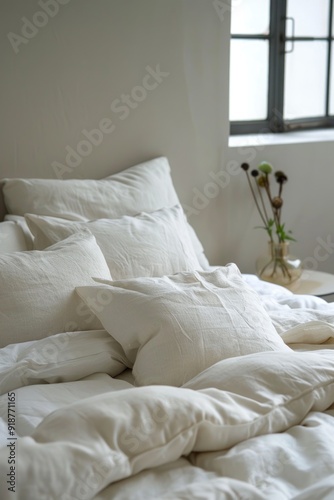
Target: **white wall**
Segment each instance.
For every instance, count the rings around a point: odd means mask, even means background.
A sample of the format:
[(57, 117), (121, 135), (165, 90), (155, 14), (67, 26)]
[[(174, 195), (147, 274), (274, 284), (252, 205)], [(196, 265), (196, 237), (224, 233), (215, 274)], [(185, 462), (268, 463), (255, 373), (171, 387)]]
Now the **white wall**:
[[(220, 264), (235, 260), (244, 272), (252, 272), (255, 258), (266, 243), (265, 235), (252, 228), (259, 223), (245, 181), (236, 168), (246, 158), (254, 165), (265, 159), (273, 162), (276, 168), (285, 169), (290, 179), (286, 191), (286, 207), (287, 221), (299, 242), (292, 248), (303, 257), (313, 257), (319, 238), (325, 239), (332, 236), (333, 142), (283, 146), (266, 146), (262, 151), (255, 149), (255, 158), (248, 157), (250, 152), (228, 148), (229, 12), (228, 1), (193, 0), (2, 0), (0, 4), (1, 59), (0, 177), (56, 177), (55, 161), (66, 166), (63, 177), (99, 178), (155, 156), (166, 155), (171, 163), (173, 180), (190, 220), (203, 242), (210, 262)], [(105, 117), (112, 121), (113, 132), (103, 134), (103, 141), (74, 167), (66, 164), (67, 147), (75, 149), (84, 138), (83, 131), (95, 129)], [(152, 87), (154, 82), (146, 76), (148, 66), (154, 70), (158, 65), (165, 75), (155, 89), (147, 90), (147, 96), (133, 109), (121, 112), (117, 100), (133, 92), (142, 97), (137, 87), (149, 82)], [(319, 263), (319, 269), (334, 271), (334, 255), (327, 252), (326, 259)], [(25, 19), (44, 26), (29, 32), (24, 32)]]
[[(85, 138), (82, 131), (95, 129), (104, 117), (112, 120), (114, 131), (105, 135), (101, 144), (77, 166), (64, 173), (63, 177), (99, 178), (155, 156), (166, 155), (171, 163), (173, 179), (182, 202), (188, 206), (192, 205), (193, 189), (206, 183), (210, 171), (218, 171), (225, 160), (228, 132), (227, 99), (222, 97), (228, 95), (228, 75), (226, 62), (228, 58), (229, 21), (219, 16), (211, 0), (3, 0), (0, 4), (0, 30), (3, 41), (0, 48), (1, 72), (0, 93), (2, 97), (0, 121), (0, 177), (56, 177), (60, 170), (54, 167), (54, 162), (65, 164), (66, 147), (75, 148)], [(215, 249), (219, 244), (211, 227), (211, 221), (217, 218), (214, 203), (190, 218), (210, 254), (219, 253)], [(159, 67), (164, 74), (155, 89), (147, 90), (147, 96), (140, 102), (133, 101), (136, 108), (121, 109), (117, 99), (133, 92), (141, 99), (144, 95), (138, 86), (154, 87), (154, 78), (147, 79), (148, 66), (152, 69)], [(59, 10), (34, 36), (22, 31), (27, 23), (23, 18), (43, 24), (42, 3)], [(14, 35), (32, 36), (25, 43)]]

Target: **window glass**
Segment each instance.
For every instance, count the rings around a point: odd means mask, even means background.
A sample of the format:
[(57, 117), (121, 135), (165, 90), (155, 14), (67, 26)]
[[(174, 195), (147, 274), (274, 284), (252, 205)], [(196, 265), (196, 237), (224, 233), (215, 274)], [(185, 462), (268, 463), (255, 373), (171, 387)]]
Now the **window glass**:
[[(329, 0), (287, 0), (287, 17), (293, 17), (295, 21), (295, 36), (301, 36), (324, 37), (328, 36), (329, 22), (329, 10), (330, 4)], [(291, 36), (291, 25), (288, 19), (287, 22), (287, 36)]]
[(295, 42), (293, 52), (286, 54), (285, 81), (284, 119), (295, 119), (307, 117), (317, 117), (325, 114), (326, 108), (326, 76), (327, 54), (327, 43), (319, 41), (309, 42)]
[(231, 25), (231, 34), (269, 34), (270, 4), (270, 0), (240, 0), (242, 1), (232, 2)]
[(269, 42), (266, 40), (244, 40), (232, 39), (231, 43), (230, 86), (230, 121), (255, 120), (265, 119), (267, 115), (268, 85), (268, 60)]
[[(334, 126), (334, 0), (231, 0), (230, 94), (230, 117), (232, 133), (255, 133), (261, 128), (270, 128), (274, 123), (274, 131), (289, 130), (285, 122), (295, 120), (295, 127)], [(284, 53), (281, 42), (284, 36), (284, 26), (286, 38), (294, 38), (286, 41)], [(270, 28), (276, 36), (270, 37)], [(329, 14), (333, 11), (331, 21)], [(330, 60), (328, 56), (331, 47)]]
[(331, 62), (330, 81), (330, 90), (329, 109), (329, 113), (330, 115), (334, 115), (334, 46), (332, 46), (331, 58)]

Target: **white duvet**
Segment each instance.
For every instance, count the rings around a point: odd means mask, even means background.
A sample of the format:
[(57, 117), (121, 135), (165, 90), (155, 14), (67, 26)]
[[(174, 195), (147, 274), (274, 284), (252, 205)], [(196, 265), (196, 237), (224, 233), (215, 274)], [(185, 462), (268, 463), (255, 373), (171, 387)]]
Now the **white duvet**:
[[(181, 388), (162, 386), (134, 387), (126, 381), (111, 377), (108, 370), (109, 336), (106, 332), (61, 334), (56, 343), (56, 363), (47, 364), (45, 357), (36, 358), (36, 353), (47, 352), (44, 340), (0, 350), (0, 425), (2, 444), (0, 451), (0, 498), (29, 500), (116, 499), (308, 499), (334, 499), (334, 354), (332, 350), (334, 333), (334, 308), (317, 299), (295, 296), (282, 290), (271, 288), (270, 295), (264, 286), (260, 291), (266, 308), (284, 339), (298, 351), (260, 353), (223, 360), (198, 375)], [(68, 353), (78, 352), (78, 360)], [(310, 342), (315, 350), (306, 351)], [(11, 436), (10, 425), (15, 428)]]

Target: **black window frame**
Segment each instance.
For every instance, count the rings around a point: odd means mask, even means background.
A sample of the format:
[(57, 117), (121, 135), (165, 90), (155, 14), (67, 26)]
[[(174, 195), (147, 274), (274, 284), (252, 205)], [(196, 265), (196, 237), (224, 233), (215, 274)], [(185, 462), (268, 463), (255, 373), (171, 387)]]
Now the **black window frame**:
[[(230, 135), (260, 133), (278, 133), (313, 129), (334, 127), (334, 116), (329, 114), (331, 53), (334, 49), (333, 45), (334, 41), (332, 30), (332, 26), (333, 6), (334, 0), (329, 0), (330, 4), (329, 9), (329, 28), (327, 37), (303, 37), (291, 35), (287, 37), (286, 28), (286, 20), (290, 19), (293, 26), (293, 19), (287, 17), (287, 0), (270, 0), (270, 29), (268, 35), (255, 35), (231, 34), (231, 39), (269, 40), (269, 64), (268, 87), (268, 114), (267, 118), (263, 120), (239, 121), (230, 121)], [(287, 43), (291, 43), (292, 48), (295, 41), (316, 41), (319, 40), (328, 42), (326, 94), (326, 111), (324, 116), (304, 118), (291, 120), (284, 120), (283, 116), (284, 96), (284, 86), (285, 54), (291, 49), (287, 50)]]

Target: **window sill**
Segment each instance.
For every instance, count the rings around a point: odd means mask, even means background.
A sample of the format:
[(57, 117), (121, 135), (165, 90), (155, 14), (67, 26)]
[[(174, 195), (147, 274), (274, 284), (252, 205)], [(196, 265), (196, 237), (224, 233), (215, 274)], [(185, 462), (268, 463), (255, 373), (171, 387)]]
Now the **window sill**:
[(283, 145), (290, 144), (310, 143), (321, 142), (330, 142), (334, 141), (334, 129), (323, 129), (307, 131), (300, 131), (283, 133), (271, 134), (272, 133), (264, 134), (235, 135), (229, 137), (229, 142), (228, 144), (229, 148), (233, 148), (249, 146)]

